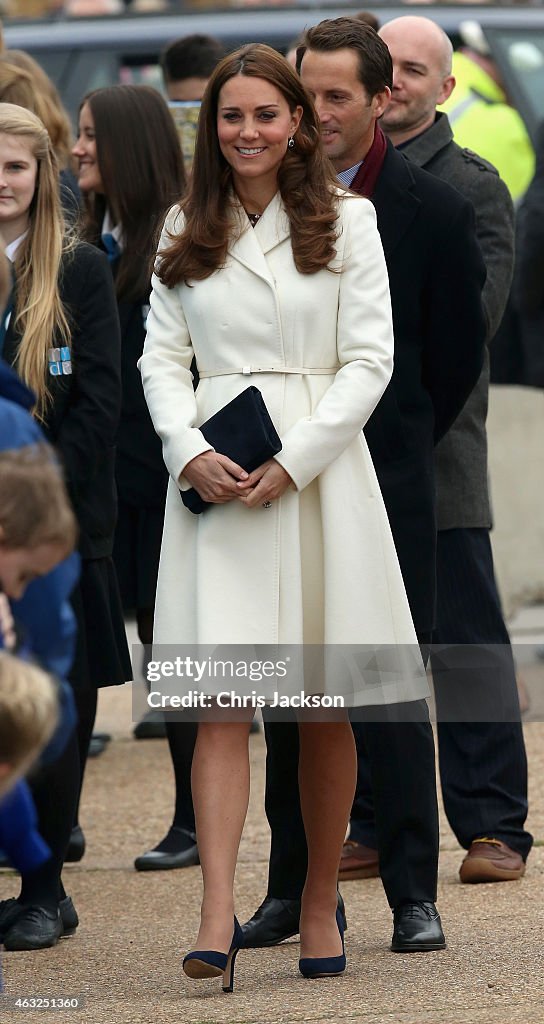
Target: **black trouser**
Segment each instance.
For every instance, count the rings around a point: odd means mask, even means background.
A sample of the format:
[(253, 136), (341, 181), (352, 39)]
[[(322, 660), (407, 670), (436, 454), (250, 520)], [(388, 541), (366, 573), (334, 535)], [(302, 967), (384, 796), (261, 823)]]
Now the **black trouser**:
[[(432, 637), (436, 652), (431, 654), (437, 709), (440, 771), (444, 804), (449, 823), (461, 845), (467, 849), (475, 838), (489, 836), (500, 839), (526, 857), (531, 849), (532, 837), (524, 828), (527, 812), (527, 764), (521, 724), (513, 658), (495, 581), (489, 533), (484, 529), (439, 531), (437, 554), (437, 628)], [(375, 849), (379, 844), (377, 824), (374, 820), (373, 774), (362, 744), (358, 744), (359, 764), (357, 791), (351, 822), (351, 837)], [(486, 721), (485, 707), (494, 721)]]
[(74, 730), (58, 759), (40, 769), (31, 782), (32, 794), (38, 814), (38, 828), (41, 836), (47, 843), (51, 851), (51, 858), (37, 870), (22, 874), (20, 900), (24, 903), (55, 909), (65, 894), (61, 880), (61, 873), (72, 826), (79, 791), (80, 775), (79, 757), (77, 736)]
[[(356, 739), (365, 746), (375, 797), (377, 842), (379, 851), (381, 876), (390, 906), (394, 907), (406, 900), (436, 900), (438, 853), (438, 819), (433, 736), (425, 700), (357, 710), (357, 717), (365, 720), (352, 722)], [(307, 848), (300, 806), (298, 784), (299, 741), (297, 722), (273, 722), (271, 711), (264, 713), (267, 751), (265, 807), (272, 834), (269, 870), (268, 896), (295, 900), (301, 896), (307, 869)]]
[(166, 729), (171, 759), (175, 777), (175, 809), (172, 825), (190, 832), (195, 833), (195, 819), (191, 786), (191, 771), (192, 761), (198, 728), (198, 723), (189, 721), (166, 721)]
[[(475, 838), (489, 836), (502, 840), (526, 858), (532, 846), (532, 837), (524, 828), (527, 815), (527, 761), (520, 717), (515, 670), (509, 637), (504, 622), (495, 579), (489, 532), (486, 528), (439, 531), (437, 555), (437, 628), (433, 638), (434, 645), (473, 645), (473, 656), (463, 660), (459, 668), (459, 649), (443, 650), (431, 657), (437, 706), (440, 773), (445, 810), (451, 827), (461, 845), (467, 849)], [(452, 709), (451, 694), (455, 694), (456, 708)]]

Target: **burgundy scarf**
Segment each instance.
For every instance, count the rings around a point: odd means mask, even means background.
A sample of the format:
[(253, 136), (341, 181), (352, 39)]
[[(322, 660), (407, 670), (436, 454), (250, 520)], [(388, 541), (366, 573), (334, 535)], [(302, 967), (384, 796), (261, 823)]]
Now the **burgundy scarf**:
[(372, 197), (377, 181), (383, 165), (387, 149), (387, 142), (384, 133), (376, 121), (374, 137), (371, 147), (350, 186), (352, 190), (369, 199)]

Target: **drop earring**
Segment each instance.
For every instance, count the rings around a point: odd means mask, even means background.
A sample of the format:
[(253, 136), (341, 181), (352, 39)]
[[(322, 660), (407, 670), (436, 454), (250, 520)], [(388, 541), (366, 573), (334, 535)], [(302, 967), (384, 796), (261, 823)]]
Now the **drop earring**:
[(293, 149), (295, 145), (295, 141), (293, 136), (290, 136), (288, 142), (288, 147), (289, 149)]

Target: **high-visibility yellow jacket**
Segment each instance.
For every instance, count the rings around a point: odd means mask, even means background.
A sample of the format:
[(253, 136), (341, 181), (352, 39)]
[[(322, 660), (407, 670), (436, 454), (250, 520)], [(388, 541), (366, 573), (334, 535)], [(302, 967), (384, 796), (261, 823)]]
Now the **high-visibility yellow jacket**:
[(524, 193), (532, 178), (535, 164), (534, 151), (522, 118), (516, 110), (508, 104), (505, 93), (487, 73), (467, 55), (457, 52), (453, 58), (453, 73), (456, 79), (456, 86), (452, 94), (442, 107), (447, 114), (457, 143), (462, 147), (472, 149), (495, 166), (509, 189), (514, 201)]

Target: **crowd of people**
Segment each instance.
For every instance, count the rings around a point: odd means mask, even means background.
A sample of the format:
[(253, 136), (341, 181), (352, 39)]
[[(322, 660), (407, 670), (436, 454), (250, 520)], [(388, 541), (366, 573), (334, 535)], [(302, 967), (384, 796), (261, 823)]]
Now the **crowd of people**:
[[(204, 685), (212, 713), (165, 721), (177, 796), (171, 829), (155, 848), (136, 858), (139, 871), (201, 865), (204, 886), (200, 931), (182, 966), (191, 979), (222, 976), (224, 991), (233, 991), (235, 957), (242, 947), (270, 946), (300, 932), (300, 972), (307, 978), (340, 975), (346, 969), (345, 910), (337, 882), (380, 876), (393, 914), (393, 952), (440, 950), (447, 944), (436, 904), (439, 841), (434, 739), (428, 711), (427, 663), (433, 673), (441, 786), (448, 820), (466, 854), (460, 867), (461, 883), (520, 880), (533, 840), (527, 829), (527, 767), (514, 662), (493, 570), (486, 434), (490, 344), (500, 329), (514, 272), (514, 198), (528, 181), (505, 182), (484, 154), (460, 146), (447, 112), (457, 95), (451, 42), (427, 17), (401, 17), (379, 28), (367, 17), (327, 20), (307, 30), (286, 58), (264, 44), (249, 44), (227, 55), (213, 38), (197, 37), (174, 42), (160, 59), (168, 97), (202, 104), (191, 172), (186, 172), (171, 111), (159, 93), (146, 86), (114, 85), (81, 97), (76, 142), (56, 91), (33, 59), (16, 51), (0, 53), (0, 230), (4, 245), (0, 287), (0, 660), (0, 848), (22, 877), (19, 895), (0, 902), (0, 939), (6, 950), (47, 948), (78, 928), (78, 913), (62, 882), (63, 863), (84, 854), (78, 809), (100, 689), (133, 679), (123, 614), (134, 613), (144, 647), (300, 649), (299, 688), (321, 699), (342, 693), (343, 714), (276, 714), (268, 691), (263, 714), (267, 750), (265, 811), (272, 832), (268, 887), (262, 903), (243, 926), (236, 919), (233, 892), (237, 853), (248, 805), (250, 707), (218, 715), (213, 680)], [(243, 398), (248, 384), (260, 391), (278, 445), (252, 466), (207, 440), (206, 422)], [(326, 652), (347, 648), (385, 658), (382, 672), (365, 667), (346, 684), (340, 663)], [(530, 264), (538, 222), (523, 205), (518, 221), (519, 265)], [(540, 316), (539, 281), (523, 272), (524, 300)], [(481, 54), (469, 48), (460, 57), (484, 73)], [(527, 198), (538, 207), (541, 166)], [(194, 492), (205, 510), (197, 516), (187, 507)]]

